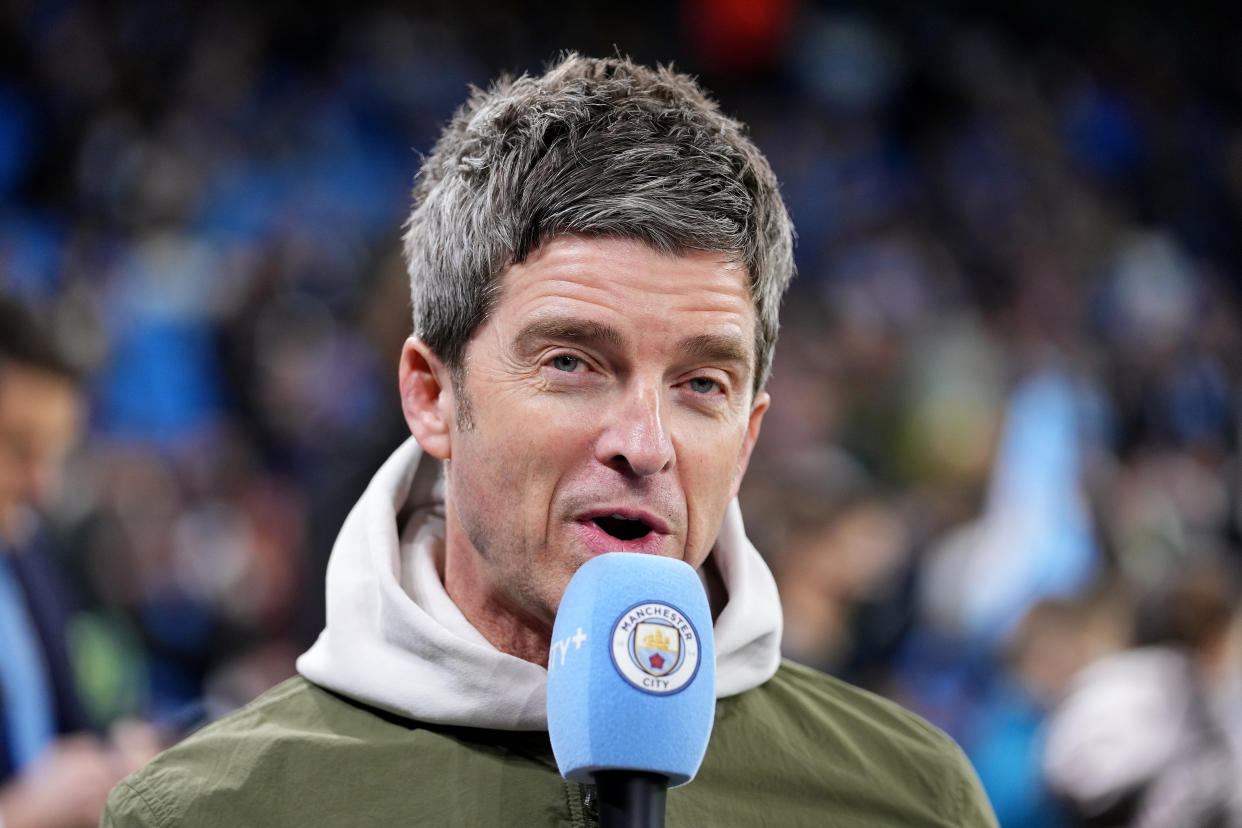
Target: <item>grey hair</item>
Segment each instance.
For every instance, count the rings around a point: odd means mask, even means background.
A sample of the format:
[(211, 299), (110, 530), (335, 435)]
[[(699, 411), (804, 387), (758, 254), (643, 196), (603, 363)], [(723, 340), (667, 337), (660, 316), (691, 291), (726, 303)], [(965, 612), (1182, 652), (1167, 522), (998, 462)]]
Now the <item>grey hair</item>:
[(501, 78), (485, 91), (476, 89), (450, 122), (418, 174), (404, 240), (414, 313), (414, 332), (459, 376), (467, 343), (497, 301), (500, 274), (508, 265), (521, 262), (543, 243), (565, 233), (635, 239), (667, 254), (698, 250), (722, 252), (745, 267), (756, 314), (754, 391), (766, 382), (777, 334), (779, 302), (793, 274), (792, 227), (771, 168), (737, 121), (727, 118), (691, 78), (668, 67), (647, 68), (624, 58), (592, 59), (569, 53), (540, 77)]

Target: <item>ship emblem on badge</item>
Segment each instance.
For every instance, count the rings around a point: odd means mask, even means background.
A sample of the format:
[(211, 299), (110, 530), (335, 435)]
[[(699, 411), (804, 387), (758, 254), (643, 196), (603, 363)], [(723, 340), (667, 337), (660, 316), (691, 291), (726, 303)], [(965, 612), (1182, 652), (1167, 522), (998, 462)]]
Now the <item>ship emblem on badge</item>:
[(657, 695), (670, 695), (683, 689), (696, 677), (699, 666), (700, 650), (697, 630), (679, 610), (664, 602), (643, 602), (623, 612), (614, 624), (611, 639), (611, 656), (618, 673), (630, 684), (641, 691)]

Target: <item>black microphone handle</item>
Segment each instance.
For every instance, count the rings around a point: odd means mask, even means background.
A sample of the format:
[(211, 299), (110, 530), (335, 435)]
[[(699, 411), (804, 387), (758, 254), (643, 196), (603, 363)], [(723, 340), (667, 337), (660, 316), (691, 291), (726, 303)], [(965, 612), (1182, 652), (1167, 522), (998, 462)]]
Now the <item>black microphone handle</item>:
[(665, 821), (665, 812), (668, 777), (650, 772), (626, 770), (604, 770), (593, 773), (596, 786), (601, 828), (663, 828)]

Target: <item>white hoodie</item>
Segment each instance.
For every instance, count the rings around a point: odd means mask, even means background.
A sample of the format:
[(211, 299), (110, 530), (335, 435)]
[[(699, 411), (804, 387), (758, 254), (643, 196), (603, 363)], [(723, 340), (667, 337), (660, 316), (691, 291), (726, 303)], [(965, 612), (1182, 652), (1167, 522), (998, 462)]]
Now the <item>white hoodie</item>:
[[(546, 668), (497, 650), (474, 628), (448, 596), (438, 574), (435, 557), (444, 537), (444, 497), (440, 462), (426, 455), (411, 438), (383, 464), (343, 525), (327, 567), (326, 626), (313, 646), (297, 660), (298, 673), (316, 684), (374, 706), (425, 722), (507, 730), (546, 730)], [(730, 504), (710, 560), (714, 560), (729, 596), (714, 624), (718, 698), (735, 695), (762, 684), (777, 671), (782, 617), (775, 583), (764, 562), (745, 535), (737, 501)]]

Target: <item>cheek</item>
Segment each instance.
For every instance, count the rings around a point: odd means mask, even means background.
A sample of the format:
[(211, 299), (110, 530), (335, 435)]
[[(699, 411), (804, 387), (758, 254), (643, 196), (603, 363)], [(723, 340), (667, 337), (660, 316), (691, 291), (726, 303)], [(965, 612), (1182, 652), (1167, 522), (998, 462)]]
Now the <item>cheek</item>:
[(500, 438), (489, 440), (495, 445), (495, 454), (510, 464), (509, 474), (516, 478), (525, 478), (537, 483), (553, 479), (590, 460), (593, 434), (600, 417), (600, 410), (598, 401), (556, 394), (529, 396), (511, 395), (504, 404), (489, 406), (488, 421), (494, 425), (489, 431)]
[(465, 520), (467, 513), (475, 527), (487, 527), (490, 534), (500, 532), (528, 537), (542, 532), (547, 523), (551, 504), (557, 485), (571, 465), (573, 440), (570, 431), (549, 418), (525, 416), (527, 412), (511, 409), (509, 416), (477, 417), (474, 428), (456, 435), (450, 469), (451, 496)]
[(722, 491), (726, 496), (738, 478), (746, 436), (745, 428), (735, 422), (704, 424), (698, 421), (678, 428), (679, 439), (675, 439), (678, 452), (678, 461), (683, 470), (683, 479), (688, 491), (700, 491), (719, 495)]
[(682, 463), (682, 483), (686, 497), (691, 535), (688, 539), (690, 546), (687, 550), (688, 562), (697, 567), (710, 551), (718, 534), (733, 491), (738, 472), (740, 438), (715, 442), (713, 450), (696, 452)]

